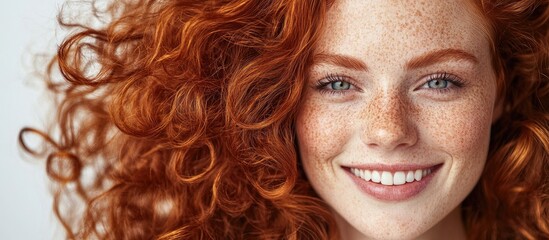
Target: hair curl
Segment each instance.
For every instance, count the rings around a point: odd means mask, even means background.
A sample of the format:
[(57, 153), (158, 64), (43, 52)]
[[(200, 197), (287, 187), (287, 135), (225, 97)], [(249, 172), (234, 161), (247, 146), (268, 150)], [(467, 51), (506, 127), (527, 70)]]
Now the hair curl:
[(488, 24), (492, 46), (492, 56), (494, 69), (498, 80), (500, 102), (502, 106), (501, 116), (492, 127), (490, 150), (484, 171), (478, 184), (463, 205), (465, 220), (470, 236), (476, 239), (509, 239), (513, 238), (536, 239), (544, 239), (549, 237), (549, 0), (500, 0), (496, 1), (480, 0), (478, 4)]
[[(59, 186), (54, 195), (54, 211), (71, 239), (195, 239), (199, 238), (252, 239), (336, 239), (339, 235), (329, 208), (313, 191), (300, 168), (296, 150), (294, 122), (315, 43), (329, 2), (317, 0), (258, 1), (252, 0), (227, 1), (201, 0), (171, 1), (127, 0), (113, 2), (100, 9), (97, 1), (90, 2), (93, 16), (107, 24), (98, 26), (59, 19), (60, 25), (77, 30), (60, 45), (56, 56), (49, 65), (46, 80), (48, 88), (58, 98), (57, 135), (25, 127), (19, 135), (24, 150), (38, 156), (42, 155), (27, 146), (23, 138), (25, 133), (40, 134), (51, 148), (47, 156), (47, 173)], [(499, 94), (503, 108), (502, 115), (493, 126), (489, 157), (481, 180), (463, 205), (464, 218), (470, 238), (495, 239), (520, 237), (534, 239), (549, 236), (549, 32), (549, 2), (532, 0), (511, 1), (479, 0), (478, 5), (489, 28), (494, 69), (498, 78)], [(64, 81), (54, 81), (54, 72), (58, 69)]]

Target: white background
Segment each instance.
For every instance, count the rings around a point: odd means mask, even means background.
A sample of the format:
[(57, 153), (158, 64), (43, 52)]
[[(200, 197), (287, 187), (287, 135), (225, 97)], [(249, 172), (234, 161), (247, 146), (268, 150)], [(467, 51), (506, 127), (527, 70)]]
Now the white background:
[(44, 161), (33, 159), (23, 153), (18, 146), (17, 139), (19, 130), (24, 126), (42, 128), (47, 121), (46, 113), (48, 107), (42, 84), (32, 74), (32, 68), (33, 54), (46, 51), (52, 53), (58, 41), (63, 35), (57, 26), (55, 17), (62, 4), (62, 0), (25, 0), (9, 1), (5, 0), (0, 6), (0, 76), (0, 205), (0, 239), (4, 240), (35, 239), (62, 239), (62, 230), (52, 212), (48, 181), (45, 174)]

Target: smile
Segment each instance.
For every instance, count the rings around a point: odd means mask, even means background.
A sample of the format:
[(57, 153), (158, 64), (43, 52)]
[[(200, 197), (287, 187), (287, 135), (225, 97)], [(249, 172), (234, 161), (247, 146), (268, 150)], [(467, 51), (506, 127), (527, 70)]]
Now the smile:
[(436, 164), (434, 165), (393, 165), (389, 166), (385, 165), (351, 166), (343, 168), (361, 192), (365, 193), (368, 197), (372, 197), (378, 200), (385, 201), (402, 201), (410, 199), (425, 190), (443, 164)]
[(409, 171), (398, 171), (394, 172), (363, 169), (354, 168), (350, 168), (350, 171), (356, 176), (366, 181), (370, 181), (375, 183), (379, 183), (383, 185), (389, 186), (394, 185), (401, 185), (412, 182), (417, 181), (421, 181), (425, 177), (432, 173), (432, 169), (430, 168), (413, 170)]

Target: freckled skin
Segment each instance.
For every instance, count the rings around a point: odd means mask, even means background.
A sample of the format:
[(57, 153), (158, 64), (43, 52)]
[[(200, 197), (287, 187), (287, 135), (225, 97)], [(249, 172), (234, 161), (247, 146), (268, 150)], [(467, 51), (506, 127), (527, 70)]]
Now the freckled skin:
[[(342, 235), (342, 239), (436, 239), (465, 239), (458, 206), (470, 192), (480, 177), (487, 156), (490, 130), (496, 97), (496, 84), (490, 61), (488, 41), (478, 27), (478, 21), (463, 1), (387, 1), (339, 0), (329, 10), (318, 47), (318, 53), (347, 55), (362, 60), (369, 70), (352, 70), (331, 64), (315, 64), (310, 71), (310, 79), (296, 123), (299, 150), (304, 169), (314, 189), (332, 208)], [(394, 164), (407, 163), (425, 164), (442, 163), (441, 167), (425, 190), (410, 199), (402, 201), (381, 201), (361, 192), (341, 166), (370, 163)], [(417, 69), (405, 68), (409, 60), (431, 51), (446, 48), (460, 49), (473, 55), (478, 59), (478, 63), (455, 60), (445, 60)], [(346, 75), (353, 86), (342, 94), (323, 93), (314, 87), (317, 81), (325, 78), (327, 74)], [(463, 87), (452, 86), (449, 91), (442, 92), (424, 87), (428, 77), (439, 72), (447, 72), (463, 79)]]

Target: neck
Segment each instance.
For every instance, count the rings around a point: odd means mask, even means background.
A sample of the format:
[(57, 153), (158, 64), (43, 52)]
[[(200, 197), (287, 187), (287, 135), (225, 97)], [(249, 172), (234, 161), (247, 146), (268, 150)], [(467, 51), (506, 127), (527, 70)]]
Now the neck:
[(461, 209), (458, 205), (451, 213), (425, 233), (421, 236), (417, 238), (422, 240), (435, 239), (460, 240), (464, 240), (467, 239), (465, 230), (461, 214)]

